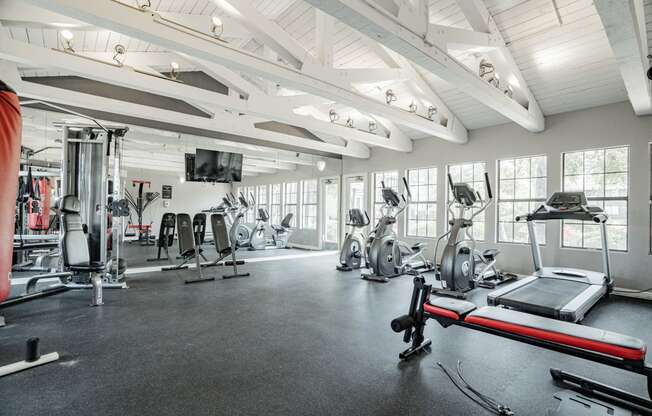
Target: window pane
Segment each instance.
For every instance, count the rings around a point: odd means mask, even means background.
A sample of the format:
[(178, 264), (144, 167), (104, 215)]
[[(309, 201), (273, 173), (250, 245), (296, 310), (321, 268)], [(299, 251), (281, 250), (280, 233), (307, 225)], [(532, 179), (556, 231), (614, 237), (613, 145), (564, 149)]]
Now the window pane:
[[(480, 194), (484, 200), (486, 197), (485, 192), (484, 175), (486, 168), (486, 162), (476, 162), (474, 163), (466, 163), (448, 166), (448, 172), (451, 176), (453, 181), (456, 182), (468, 183), (474, 190)], [(477, 240), (482, 241), (484, 240), (484, 225), (478, 226), (479, 230), (478, 230), (475, 225), (484, 221), (484, 214), (482, 214), (474, 219), (474, 225), (471, 230), (472, 234)], [(447, 183), (447, 188), (448, 202), (453, 197)], [(446, 211), (446, 216), (447, 222), (450, 213)]]
[(572, 153), (566, 153), (564, 156), (564, 175), (580, 175), (584, 173), (583, 154), (582, 152), (576, 152)]
[(603, 148), (598, 150), (592, 150), (584, 152), (584, 174), (593, 174), (604, 173), (604, 152)]
[(605, 159), (605, 164), (606, 172), (628, 172), (628, 147), (622, 147), (620, 148), (612, 148), (606, 150)]
[(408, 184), (411, 190), (413, 198), (407, 212), (407, 219), (406, 236), (427, 237), (432, 238), (436, 236), (436, 168), (420, 168), (408, 170)]
[(582, 247), (582, 224), (572, 224), (564, 222), (562, 227), (562, 231), (563, 245), (567, 247)]

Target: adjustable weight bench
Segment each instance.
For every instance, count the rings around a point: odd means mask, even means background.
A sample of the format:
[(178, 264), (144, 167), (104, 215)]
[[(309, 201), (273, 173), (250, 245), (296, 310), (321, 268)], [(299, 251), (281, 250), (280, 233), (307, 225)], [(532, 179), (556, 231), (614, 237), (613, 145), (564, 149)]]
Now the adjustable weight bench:
[[(613, 332), (572, 323), (538, 316), (522, 312), (490, 306), (479, 307), (469, 301), (440, 297), (430, 298), (431, 285), (425, 283), (425, 278), (418, 276), (414, 278), (414, 288), (408, 314), (395, 319), (390, 323), (394, 332), (404, 332), (403, 340), (407, 343), (412, 342), (411, 346), (399, 355), (400, 359), (406, 360), (424, 351), (429, 351), (432, 341), (423, 335), (427, 319), (434, 319), (445, 328), (454, 325), (460, 326), (499, 336), (643, 375), (647, 380), (648, 395), (652, 398), (652, 367), (645, 362), (647, 347), (643, 340)], [(571, 385), (584, 391), (602, 396), (652, 412), (652, 403), (650, 399), (629, 393), (574, 374), (567, 373), (558, 369), (551, 369), (551, 375), (556, 381)]]

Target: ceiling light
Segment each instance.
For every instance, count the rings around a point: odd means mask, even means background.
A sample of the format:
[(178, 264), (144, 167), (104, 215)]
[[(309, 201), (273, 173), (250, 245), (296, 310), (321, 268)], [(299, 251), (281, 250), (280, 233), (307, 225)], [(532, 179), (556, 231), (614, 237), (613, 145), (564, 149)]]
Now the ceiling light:
[(428, 107), (427, 114), (427, 118), (431, 120), (433, 120), (438, 111), (437, 108), (431, 105), (431, 106)]
[(329, 112), (329, 116), (331, 123), (333, 123), (338, 120), (339, 120), (339, 114), (333, 109), (332, 108)]
[(179, 182), (183, 184), (184, 182), (185, 184), (185, 178), (184, 176), (180, 176), (179, 178)]
[(114, 54), (113, 59), (115, 63), (121, 66), (125, 63), (124, 62), (126, 55), (126, 49), (123, 45), (119, 44), (116, 44), (114, 48)]
[(151, 1), (149, 0), (142, 1), (142, 3), (140, 0), (136, 2), (138, 3), (137, 4), (140, 9), (145, 10), (151, 7)]
[(349, 116), (346, 121), (346, 127), (353, 128), (354, 128), (354, 123), (353, 119)]
[(214, 36), (218, 38), (222, 35), (224, 28), (222, 20), (217, 16), (212, 16), (212, 26), (211, 31)]
[(513, 88), (512, 86), (508, 84), (507, 88), (504, 91), (504, 93), (507, 97), (512, 98), (513, 96)]
[(178, 63), (173, 61), (173, 62), (170, 63), (171, 70), (170, 73), (170, 78), (174, 80), (176, 80), (178, 77), (179, 64)]
[(413, 101), (409, 106), (409, 111), (412, 113), (416, 113), (418, 107), (417, 106), (415, 102)]
[(398, 99), (397, 98), (393, 91), (391, 89), (387, 89), (385, 93), (386, 103), (389, 104), (390, 104)]
[(74, 37), (74, 35), (71, 31), (66, 29), (59, 32), (62, 39), (63, 39), (64, 43), (64, 51), (69, 52), (74, 52), (72, 41)]
[(377, 130), (377, 124), (374, 120), (370, 120), (368, 129), (371, 134)]
[(316, 162), (316, 166), (319, 172), (324, 171), (324, 170), (326, 166), (326, 162), (322, 160), (320, 160)]

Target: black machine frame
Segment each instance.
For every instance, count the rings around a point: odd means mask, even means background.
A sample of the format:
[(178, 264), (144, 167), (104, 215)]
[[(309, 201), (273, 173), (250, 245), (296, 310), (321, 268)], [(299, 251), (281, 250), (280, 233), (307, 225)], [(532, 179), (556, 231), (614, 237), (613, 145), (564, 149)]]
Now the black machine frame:
[(407, 360), (423, 352), (429, 352), (433, 341), (424, 336), (425, 325), (428, 319), (434, 319), (444, 328), (455, 325), (494, 335), (590, 361), (642, 375), (646, 377), (648, 398), (633, 394), (588, 378), (554, 368), (550, 369), (551, 376), (556, 381), (575, 388), (587, 394), (592, 394), (616, 401), (652, 415), (652, 365), (642, 361), (632, 361), (613, 357), (596, 352), (505, 331), (476, 324), (429, 313), (423, 308), (430, 298), (432, 286), (426, 283), (425, 278), (418, 273), (414, 273), (414, 285), (408, 314), (398, 318), (392, 321), (392, 329), (396, 332), (404, 332), (403, 341), (407, 343), (411, 342), (411, 346), (399, 354), (400, 360)]

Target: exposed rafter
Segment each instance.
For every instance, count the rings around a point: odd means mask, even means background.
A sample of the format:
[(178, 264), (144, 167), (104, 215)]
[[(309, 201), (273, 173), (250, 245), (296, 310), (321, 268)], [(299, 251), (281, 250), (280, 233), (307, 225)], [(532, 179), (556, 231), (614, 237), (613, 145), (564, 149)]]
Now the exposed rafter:
[(183, 114), (176, 112), (143, 105), (130, 103), (89, 94), (80, 93), (68, 90), (22, 81), (12, 83), (12, 87), (22, 96), (87, 109), (147, 120), (151, 120), (176, 126), (181, 126), (210, 131), (255, 138), (275, 143), (291, 144), (300, 148), (309, 149), (361, 158), (369, 157), (369, 149), (356, 147), (356, 142), (348, 142), (346, 146), (339, 146), (281, 133), (255, 128), (255, 120), (245, 116), (224, 115), (211, 119)]
[(457, 0), (457, 3), (468, 22), (474, 30), (488, 33), (492, 38), (496, 48), (487, 52), (489, 58), (503, 81), (507, 81), (513, 85), (514, 99), (522, 104), (529, 105), (530, 110), (540, 112), (536, 99), (529, 89), (527, 83), (522, 74), (511, 53), (507, 47), (498, 27), (485, 5), (483, 0)]
[(16, 41), (0, 36), (0, 58), (46, 66), (51, 65), (91, 79), (170, 97), (210, 107), (217, 106), (235, 112), (239, 112), (264, 118), (270, 117), (274, 120), (332, 135), (336, 135), (360, 142), (392, 148), (394, 150), (407, 150), (402, 144), (387, 138), (307, 117), (294, 114), (291, 108), (284, 108), (282, 99), (260, 95), (244, 100), (146, 74), (140, 73), (131, 69), (89, 59), (74, 54), (46, 49)]
[(606, 34), (616, 59), (627, 90), (628, 96), (636, 114), (641, 115), (652, 114), (652, 90), (650, 81), (646, 76), (648, 68), (646, 64), (648, 51), (646, 44), (647, 35), (642, 3), (634, 0), (595, 0), (594, 4), (605, 28)]
[(304, 65), (300, 71), (251, 53), (233, 48), (208, 36), (192, 31), (163, 19), (156, 13), (142, 10), (110, 0), (98, 0), (91, 2), (83, 0), (28, 0), (40, 7), (100, 26), (107, 27), (132, 37), (154, 43), (171, 50), (184, 53), (215, 63), (227, 66), (233, 70), (243, 71), (275, 81), (286, 87), (325, 97), (354, 108), (359, 108), (430, 135), (456, 142), (463, 142), (466, 138), (461, 138), (444, 126), (427, 119), (350, 90), (344, 83), (326, 79)]
[(544, 130), (544, 118), (536, 102), (530, 102), (528, 109), (506, 95), (478, 77), (475, 73), (452, 57), (443, 49), (424, 40), (426, 32), (405, 25), (399, 17), (386, 10), (375, 7), (363, 0), (305, 0), (309, 3), (391, 49), (458, 88), (494, 110), (531, 131), (537, 132)]

